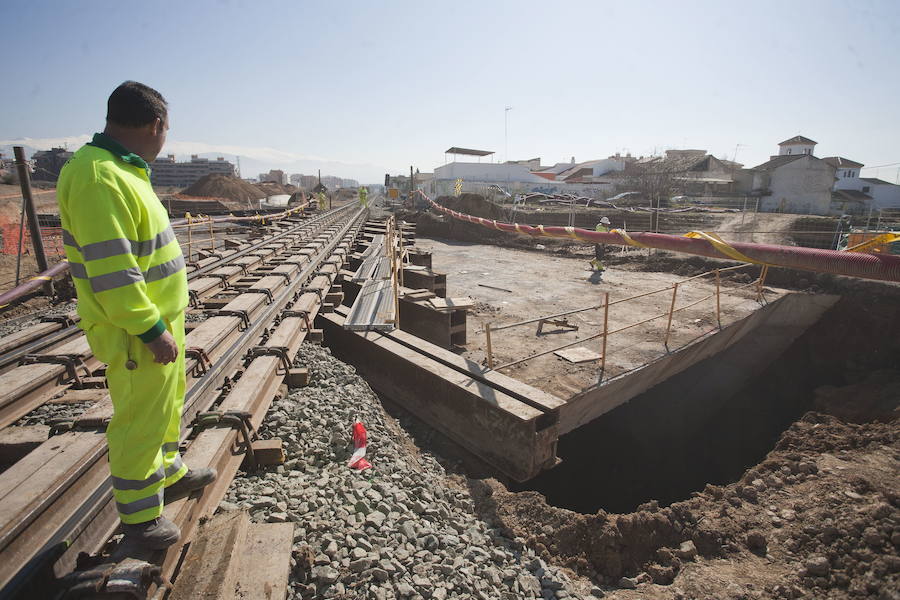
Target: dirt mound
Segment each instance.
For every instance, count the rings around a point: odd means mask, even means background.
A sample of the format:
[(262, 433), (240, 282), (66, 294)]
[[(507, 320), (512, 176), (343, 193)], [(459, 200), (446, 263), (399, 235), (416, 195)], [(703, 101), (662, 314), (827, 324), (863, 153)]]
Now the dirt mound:
[(281, 195), (292, 195), (297, 189), (294, 185), (283, 185), (273, 182), (264, 182), (255, 185), (254, 187), (258, 188), (262, 192), (264, 196)]
[(236, 177), (219, 174), (210, 174), (203, 177), (182, 192), (182, 196), (223, 198), (228, 200), (246, 203), (265, 197), (267, 194), (259, 188)]
[(506, 211), (498, 205), (487, 200), (481, 195), (469, 193), (464, 193), (459, 196), (442, 196), (437, 199), (437, 203), (455, 211), (474, 216), (491, 219), (502, 220), (506, 215)]

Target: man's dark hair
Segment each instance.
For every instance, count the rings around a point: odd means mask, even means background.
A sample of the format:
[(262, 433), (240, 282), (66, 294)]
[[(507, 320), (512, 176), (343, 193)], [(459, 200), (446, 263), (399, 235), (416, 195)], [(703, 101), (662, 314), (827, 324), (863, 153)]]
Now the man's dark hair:
[(107, 121), (120, 126), (129, 127), (140, 127), (151, 123), (158, 117), (165, 123), (167, 116), (167, 103), (159, 92), (141, 83), (134, 81), (126, 81), (116, 88), (109, 97), (108, 104)]

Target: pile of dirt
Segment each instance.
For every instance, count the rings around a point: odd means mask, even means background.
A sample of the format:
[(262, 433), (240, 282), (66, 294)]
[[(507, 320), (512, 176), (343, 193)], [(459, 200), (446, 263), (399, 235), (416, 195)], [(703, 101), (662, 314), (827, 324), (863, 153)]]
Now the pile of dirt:
[(549, 506), (537, 492), (512, 493), (496, 481), (472, 482), (482, 515), (522, 537), (546, 558), (609, 586), (640, 589), (643, 598), (841, 598), (854, 597), (895, 598), (900, 585), (900, 482), (900, 427), (898, 421), (852, 424), (822, 413), (810, 412), (791, 426), (765, 460), (747, 471), (738, 482), (724, 487), (710, 485), (690, 499), (661, 509), (655, 501), (646, 503), (630, 514), (581, 514)]
[(205, 197), (220, 198), (243, 203), (252, 202), (264, 198), (267, 194), (256, 186), (233, 176), (218, 174), (210, 174), (203, 177), (184, 190), (181, 195), (189, 197)]
[(296, 187), (292, 185), (283, 185), (273, 182), (265, 182), (254, 185), (263, 193), (264, 196), (283, 195), (290, 195), (297, 191)]

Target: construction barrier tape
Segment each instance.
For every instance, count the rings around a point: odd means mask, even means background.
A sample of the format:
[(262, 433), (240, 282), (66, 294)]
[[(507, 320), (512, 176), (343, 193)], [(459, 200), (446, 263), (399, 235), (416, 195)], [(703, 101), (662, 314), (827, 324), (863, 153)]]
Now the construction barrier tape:
[(36, 276), (29, 279), (31, 281), (42, 280), (47, 281), (51, 280), (51, 277), (45, 276)]
[(875, 246), (885, 245), (900, 241), (900, 234), (892, 232), (888, 233), (882, 234), (871, 239), (846, 249), (847, 252), (863, 252)]
[(619, 235), (628, 245), (636, 247), (641, 248), (649, 249), (651, 247), (635, 240), (623, 229), (618, 229), (614, 228), (609, 231), (610, 233), (614, 233)]
[(703, 239), (710, 243), (717, 250), (721, 253), (729, 257), (742, 262), (758, 264), (766, 264), (766, 263), (753, 259), (741, 253), (734, 248), (715, 234), (711, 234), (704, 232), (692, 231), (684, 235), (684, 237), (699, 239)]

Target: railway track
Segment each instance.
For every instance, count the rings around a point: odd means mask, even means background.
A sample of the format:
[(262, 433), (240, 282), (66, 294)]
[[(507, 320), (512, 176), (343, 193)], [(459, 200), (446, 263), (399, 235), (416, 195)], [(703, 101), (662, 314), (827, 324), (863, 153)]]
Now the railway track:
[[(281, 387), (303, 378), (292, 363), (302, 341), (320, 334), (311, 327), (316, 315), (340, 303), (342, 295), (335, 282), (365, 222), (367, 212), (348, 205), (312, 219), (288, 222), (273, 228), (255, 241), (208, 255), (190, 266), (191, 309), (208, 317), (189, 331), (186, 338), (187, 393), (182, 423), (185, 461), (194, 467), (213, 466), (220, 472), (218, 481), (197, 498), (185, 499), (166, 506), (165, 514), (182, 528), (182, 541), (190, 540), (200, 519), (213, 513), (242, 461), (253, 456), (252, 433)], [(75, 569), (79, 553), (93, 554), (103, 547), (118, 525), (106, 461), (105, 425), (112, 415), (111, 402), (102, 387), (102, 366), (95, 360), (76, 326), (62, 320), (34, 325), (32, 331), (2, 349), (6, 364), (26, 360), (3, 374), (5, 385), (0, 394), (0, 426), (5, 427), (44, 402), (72, 396), (93, 398), (94, 404), (86, 412), (66, 423), (55, 423), (55, 434), (0, 474), (0, 598), (61, 597), (58, 580)], [(160, 567), (162, 580), (170, 579), (183, 552), (181, 543), (166, 553), (142, 558)], [(36, 343), (48, 335), (52, 340), (40, 348)]]

